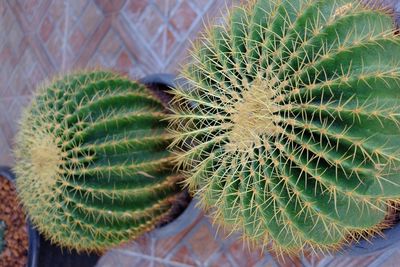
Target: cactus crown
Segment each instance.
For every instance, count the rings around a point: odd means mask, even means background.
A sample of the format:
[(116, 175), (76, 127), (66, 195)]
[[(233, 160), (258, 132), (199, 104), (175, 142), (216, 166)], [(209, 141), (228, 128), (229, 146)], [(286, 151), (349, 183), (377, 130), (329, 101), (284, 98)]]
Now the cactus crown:
[(203, 206), (212, 210), (215, 221), (243, 232), (244, 236), (265, 245), (272, 239), (277, 251), (294, 252), (307, 248), (325, 251), (338, 248), (346, 242), (378, 232), (388, 224), (384, 221), (389, 206), (399, 201), (400, 193), (399, 162), (400, 112), (400, 38), (394, 35), (393, 19), (385, 10), (372, 8), (351, 0), (259, 0), (250, 2), (247, 6), (234, 8), (223, 24), (210, 27), (193, 48), (193, 61), (185, 67), (184, 75), (190, 82), (191, 90), (175, 89), (170, 129), (175, 138), (173, 144), (179, 166), (186, 171), (187, 184), (198, 196)]
[(145, 86), (108, 72), (97, 71), (68, 75), (40, 88), (31, 105), (26, 110), (22, 119), (15, 150), (16, 162), (15, 170), (17, 175), (16, 183), (19, 196), (31, 219), (40, 232), (57, 244), (80, 251), (100, 251), (128, 240), (152, 228), (170, 213), (172, 204), (180, 189), (177, 183), (180, 177), (172, 172), (171, 155), (166, 149), (171, 139), (166, 132), (165, 109), (160, 101), (155, 98)]
[(5, 236), (6, 226), (5, 222), (0, 220), (0, 254), (1, 254), (5, 246)]

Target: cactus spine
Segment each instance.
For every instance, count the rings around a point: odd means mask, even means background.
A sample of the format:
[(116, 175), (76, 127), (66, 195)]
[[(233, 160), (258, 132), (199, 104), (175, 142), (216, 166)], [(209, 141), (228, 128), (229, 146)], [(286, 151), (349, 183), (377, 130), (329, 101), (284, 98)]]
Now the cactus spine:
[(5, 236), (6, 226), (4, 221), (0, 221), (0, 254), (1, 254), (5, 246)]
[(33, 223), (47, 238), (63, 247), (75, 249), (79, 251), (100, 251), (135, 237), (151, 229), (169, 214), (172, 204), (181, 188), (177, 183), (181, 178), (171, 170), (171, 155), (166, 149), (170, 142), (170, 137), (166, 132), (165, 109), (160, 101), (155, 98), (145, 86), (109, 72), (96, 71), (69, 75), (39, 89), (31, 105), (24, 113), (15, 148), (16, 162), (15, 171), (17, 175), (16, 183), (19, 196)]
[(175, 137), (173, 145), (179, 166), (185, 171), (187, 186), (196, 193), (205, 208), (210, 208), (216, 221), (232, 228), (241, 230), (245, 237), (265, 245), (272, 239), (277, 251), (296, 252), (305, 248), (322, 251), (337, 249), (345, 243), (374, 234), (388, 225), (385, 217), (390, 206), (400, 199), (399, 153), (400, 123), (400, 38), (394, 34), (393, 20), (384, 9), (373, 9), (353, 0), (260, 0), (251, 2), (247, 6), (234, 8), (223, 24), (209, 28), (193, 49), (193, 60), (185, 67), (184, 76), (190, 81), (191, 90), (175, 89), (170, 128)]

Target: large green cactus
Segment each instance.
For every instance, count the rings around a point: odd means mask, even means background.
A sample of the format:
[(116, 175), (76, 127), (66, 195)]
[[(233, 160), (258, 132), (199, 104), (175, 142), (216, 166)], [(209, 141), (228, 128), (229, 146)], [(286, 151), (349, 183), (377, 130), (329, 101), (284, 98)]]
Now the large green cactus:
[(16, 159), (17, 189), (22, 202), (34, 224), (45, 236), (62, 246), (80, 251), (99, 251), (128, 240), (152, 228), (169, 214), (173, 203), (180, 191), (179, 176), (172, 172), (171, 155), (166, 149), (171, 139), (166, 131), (165, 109), (160, 101), (156, 99), (146, 87), (123, 77), (111, 73), (99, 71), (69, 75), (39, 89), (30, 107), (25, 111), (17, 139), (15, 151)]
[(1, 254), (5, 246), (5, 235), (6, 227), (5, 222), (0, 220), (0, 254)]
[(244, 232), (244, 236), (266, 245), (270, 240), (274, 240), (275, 248), (282, 251), (298, 251), (307, 248), (324, 251), (337, 248), (347, 242), (379, 232), (387, 223), (386, 216), (391, 205), (400, 199), (399, 152), (400, 128), (400, 38), (394, 34), (394, 21), (384, 9), (367, 7), (353, 0), (260, 0), (251, 2), (247, 6), (234, 8), (222, 25), (212, 26), (194, 46), (192, 60), (185, 69), (184, 76), (190, 81), (191, 89), (176, 89), (173, 104), (174, 113), (171, 117), (171, 130), (175, 137), (174, 146), (180, 168), (186, 170), (187, 184), (197, 195), (205, 208), (211, 208), (216, 221)]

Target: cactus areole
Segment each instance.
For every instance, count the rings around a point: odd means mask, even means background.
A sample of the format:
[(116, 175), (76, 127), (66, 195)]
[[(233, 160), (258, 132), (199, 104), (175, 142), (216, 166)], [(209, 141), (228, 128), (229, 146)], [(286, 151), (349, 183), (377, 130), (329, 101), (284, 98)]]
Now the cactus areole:
[(185, 171), (187, 185), (199, 198), (204, 207), (210, 210), (215, 221), (233, 229), (242, 231), (246, 238), (265, 245), (273, 239), (273, 246), (279, 251), (296, 252), (306, 249), (325, 251), (337, 249), (346, 243), (369, 237), (388, 227), (388, 210), (400, 200), (399, 151), (400, 127), (400, 38), (394, 34), (394, 23), (390, 14), (381, 8), (366, 6), (353, 0), (259, 0), (233, 9), (222, 24), (211, 27), (195, 45), (192, 52), (192, 60), (185, 69), (184, 75), (189, 81), (191, 90), (176, 88), (173, 104), (174, 114), (170, 116), (170, 128), (174, 138), (173, 146), (179, 166)]
[(154, 227), (169, 214), (173, 203), (181, 189), (178, 183), (181, 178), (172, 171), (171, 156), (167, 149), (171, 139), (166, 131), (165, 109), (160, 101), (154, 97), (146, 87), (123, 77), (107, 72), (91, 72), (68, 75), (40, 88), (22, 118), (15, 149), (16, 162), (15, 171), (17, 175), (16, 183), (19, 196), (33, 223), (44, 236), (63, 247), (84, 251), (100, 251), (135, 237)]

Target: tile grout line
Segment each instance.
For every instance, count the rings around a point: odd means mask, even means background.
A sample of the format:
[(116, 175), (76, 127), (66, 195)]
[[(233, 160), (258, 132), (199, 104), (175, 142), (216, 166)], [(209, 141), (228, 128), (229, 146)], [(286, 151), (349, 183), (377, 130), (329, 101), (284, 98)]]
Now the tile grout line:
[[(170, 64), (170, 58), (174, 55), (177, 50), (180, 50), (180, 45), (183, 41), (180, 35), (177, 31), (175, 27), (172, 25), (171, 20), (172, 17), (177, 15), (177, 11), (180, 7), (182, 5), (182, 1), (177, 0), (175, 4), (170, 8), (168, 10), (165, 23), (165, 27), (166, 37), (167, 37), (169, 36), (167, 35), (168, 31), (170, 31), (175, 41), (174, 45), (171, 47), (168, 56), (165, 52), (164, 56), (163, 69), (166, 72)], [(197, 17), (198, 16), (198, 12), (196, 12)], [(166, 42), (167, 42), (167, 38), (166, 38)]]
[(226, 257), (231, 264), (235, 267), (237, 267), (237, 265), (233, 258), (232, 259), (229, 250), (229, 246), (233, 243), (233, 239), (232, 236), (227, 238), (223, 237), (222, 238), (220, 234), (218, 234), (218, 229), (215, 229), (212, 224), (209, 220), (206, 220), (205, 224), (215, 240), (218, 240), (220, 245), (218, 250), (215, 252), (206, 260), (205, 264), (207, 267), (209, 263), (216, 259), (217, 259), (222, 256), (223, 253), (225, 253)]
[[(155, 62), (154, 63), (158, 65), (153, 67), (157, 68), (156, 69), (156, 71), (158, 71), (160, 67), (160, 63), (158, 58), (155, 58), (153, 53), (151, 53), (152, 49), (150, 48), (148, 43), (142, 36), (138, 31), (137, 26), (138, 25), (143, 22), (143, 14), (141, 14), (139, 19), (137, 22), (133, 23), (126, 14), (122, 13), (121, 12), (121, 17), (122, 19), (121, 24), (127, 27), (128, 32), (130, 30), (133, 35), (136, 36), (137, 45), (139, 45), (141, 49), (141, 52), (147, 52), (148, 55), (152, 57), (152, 58)], [(146, 68), (146, 72), (148, 72), (147, 66)], [(130, 49), (128, 51), (131, 53)]]
[(164, 59), (165, 59), (167, 53), (168, 27), (169, 22), (170, 2), (172, 0), (166, 0), (166, 5), (162, 13), (163, 13), (163, 18), (164, 28), (162, 32), (162, 40), (161, 55), (159, 55), (163, 58), (163, 62), (161, 62), (161, 72), (164, 72), (166, 68)]
[(382, 264), (388, 260), (388, 258), (389, 258), (396, 252), (395, 249), (392, 249), (388, 251), (383, 253), (379, 257), (369, 264), (368, 263), (368, 267), (379, 267), (384, 265)]
[(151, 244), (151, 255), (152, 259), (150, 263), (150, 267), (154, 267), (155, 262), (154, 257), (155, 259), (155, 238), (151, 238), (150, 240)]
[[(72, 37), (76, 29), (77, 29), (82, 32), (86, 32), (84, 33), (85, 37), (90, 36), (90, 37), (86, 39), (78, 50), (75, 55), (73, 54), (71, 50), (71, 46), (66, 45), (64, 50), (63, 51), (63, 61), (64, 63), (64, 58), (67, 53), (67, 50), (69, 50), (71, 56), (72, 53), (72, 56), (70, 62), (69, 61), (70, 66), (74, 66), (73, 65), (81, 55), (86, 43), (90, 42), (92, 39), (93, 34), (94, 34), (101, 23), (100, 21), (99, 23), (91, 33), (89, 33), (81, 27), (83, 26), (82, 19), (86, 11), (91, 3), (89, 0), (81, 9), (80, 13), (69, 12), (69, 9), (70, 5), (68, 5), (68, 19), (65, 20), (67, 34), (64, 36), (63, 41), (67, 40), (68, 38), (69, 32), (71, 32), (71, 37)], [(103, 19), (104, 19), (104, 15), (100, 8), (97, 6), (95, 2), (94, 1), (94, 5), (97, 10), (101, 10), (98, 12), (103, 15)], [(69, 23), (70, 20), (73, 15), (73, 21), (75, 18), (75, 23)], [(85, 34), (88, 33), (87, 35)]]
[(301, 255), (301, 257), (299, 257), (301, 264), (305, 267), (313, 267), (312, 264), (313, 266), (312, 260), (310, 261), (303, 255), (305, 254)]
[(314, 264), (314, 266), (321, 267), (326, 267), (330, 265), (334, 260), (334, 257), (332, 256), (326, 256), (328, 257), (324, 257), (320, 262), (319, 260), (318, 264)]
[(192, 267), (192, 265), (188, 265), (183, 263), (181, 263), (174, 261), (166, 260), (162, 258), (149, 256), (149, 255), (142, 254), (127, 250), (126, 250), (117, 249), (113, 250), (123, 254), (140, 258), (145, 259), (151, 262), (152, 263), (156, 262), (172, 265), (176, 267)]
[[(146, 63), (141, 60), (137, 60), (134, 51), (142, 52), (140, 53), (144, 55), (147, 51), (145, 46), (143, 45), (141, 36), (139, 36), (135, 28), (130, 23), (129, 19), (125, 13), (121, 13), (112, 23), (110, 28), (121, 38), (122, 48), (123, 49), (125, 48), (131, 58), (135, 59), (135, 63), (141, 63), (141, 65), (136, 67), (138, 67), (144, 75), (149, 73), (149, 67)], [(139, 50), (134, 49), (130, 49), (130, 43), (133, 42), (138, 46)], [(136, 36), (136, 39), (132, 39), (131, 36)], [(124, 37), (127, 32), (128, 36)]]
[(67, 44), (68, 35), (69, 27), (69, 16), (70, 12), (69, 11), (70, 5), (68, 4), (68, 0), (64, 0), (65, 13), (64, 28), (63, 40), (62, 49), (62, 60), (61, 71), (64, 72), (66, 67), (66, 62)]
[[(160, 72), (163, 67), (163, 64), (160, 58), (160, 55), (156, 54), (153, 50), (151, 46), (154, 42), (157, 35), (160, 34), (161, 29), (160, 26), (155, 35), (156, 36), (152, 36), (150, 41), (148, 41), (144, 40), (144, 39), (140, 33), (139, 36), (142, 42), (142, 44), (147, 51), (153, 58), (157, 64), (157, 72)], [(141, 13), (138, 23), (143, 23), (144, 17), (149, 7), (154, 9), (160, 14), (164, 17), (164, 13), (160, 11), (160, 9), (154, 0), (149, 2), (146, 8), (143, 13), (142, 15)]]
[(182, 3), (182, 2), (177, 1), (173, 7), (169, 10), (165, 19), (165, 29), (166, 33), (168, 30), (172, 33), (173, 37), (174, 35), (175, 43), (169, 54), (169, 56), (165, 54), (164, 56), (163, 69), (163, 70), (167, 70), (170, 64), (170, 59), (180, 47), (180, 43), (182, 42), (182, 39), (179, 34), (170, 23), (170, 18), (171, 20), (172, 16), (176, 15), (176, 12)]
[[(191, 252), (193, 252), (192, 246), (186, 242), (190, 237), (194, 235), (194, 232), (196, 232), (197, 230), (200, 226), (202, 224), (201, 221), (196, 222), (196, 224), (193, 225), (193, 227), (181, 238), (181, 240), (168, 252), (167, 255), (164, 257), (169, 260), (180, 250), (182, 246), (187, 246)], [(196, 256), (194, 253), (191, 255), (193, 259), (195, 262), (198, 262), (199, 259)], [(193, 258), (193, 254), (194, 254), (194, 258)]]

